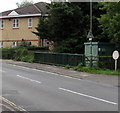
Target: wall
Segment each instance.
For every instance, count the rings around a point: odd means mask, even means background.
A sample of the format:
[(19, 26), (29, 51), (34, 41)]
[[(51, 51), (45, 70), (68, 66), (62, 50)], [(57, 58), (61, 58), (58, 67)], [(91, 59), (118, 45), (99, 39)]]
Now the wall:
[(20, 22), (19, 26), (20, 24), (19, 28), (12, 28), (12, 19), (4, 19), (4, 29), (2, 30), (0, 30), (1, 35), (2, 33), (2, 38), (0, 35), (0, 42), (3, 41), (4, 45), (3, 43), (4, 47), (12, 47), (13, 42), (21, 41), (23, 39), (29, 41), (33, 42), (32, 43), (32, 45), (34, 45), (38, 46), (38, 38), (34, 33), (33, 35), (32, 31), (36, 31), (35, 27), (37, 26), (39, 19), (39, 17), (31, 17), (33, 22), (32, 22), (33, 24), (32, 28), (28, 28), (28, 18), (19, 18), (19, 24)]

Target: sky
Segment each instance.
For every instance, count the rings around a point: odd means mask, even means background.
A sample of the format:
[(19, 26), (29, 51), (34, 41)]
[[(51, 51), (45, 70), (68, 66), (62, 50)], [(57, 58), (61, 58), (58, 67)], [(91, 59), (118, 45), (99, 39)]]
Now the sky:
[[(17, 2), (20, 3), (25, 0), (0, 0), (0, 12), (1, 12), (14, 9), (17, 8), (16, 2), (17, 4)], [(29, 1), (33, 1), (34, 3), (41, 2), (48, 2), (51, 0), (26, 0)], [(79, 1), (86, 1), (84, 0), (72, 0), (70, 0), (75, 2), (76, 1), (78, 2)], [(97, 0), (99, 1), (103, 1), (105, 0)], [(115, 1), (113, 0), (107, 0), (110, 1)], [(88, 1), (90, 0), (86, 0)], [(94, 0), (96, 1), (98, 1), (96, 0)], [(120, 0), (116, 0), (118, 1)]]
[[(24, 0), (0, 0), (0, 12), (1, 12), (13, 9), (17, 8), (16, 2), (17, 4), (17, 2), (20, 3)], [(50, 0), (32, 0), (34, 2), (34, 3), (41, 2), (48, 2)], [(26, 1), (32, 1), (30, 0), (28, 0)]]

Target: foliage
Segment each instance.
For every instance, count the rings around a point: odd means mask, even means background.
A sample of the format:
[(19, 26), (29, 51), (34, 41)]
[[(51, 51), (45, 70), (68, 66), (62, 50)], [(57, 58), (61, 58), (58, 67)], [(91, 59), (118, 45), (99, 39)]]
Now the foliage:
[(21, 3), (17, 2), (16, 4), (18, 8), (31, 5), (32, 3), (33, 5), (33, 1), (23, 0)]
[(24, 40), (20, 42), (18, 46), (23, 47), (30, 47), (31, 46), (31, 42), (27, 41), (24, 41)]
[(75, 70), (85, 72), (99, 74), (112, 75), (120, 75), (120, 70), (115, 71), (113, 70), (105, 69), (101, 69), (97, 67), (94, 67), (92, 68), (79, 65), (75, 67), (72, 68)]
[(49, 35), (48, 26), (49, 25), (48, 21), (45, 17), (41, 17), (39, 20), (39, 22), (36, 28), (36, 30), (39, 32), (32, 32), (40, 38), (43, 39), (48, 39)]
[[(57, 52), (62, 52), (79, 53), (83, 53), (84, 42), (87, 41), (87, 34), (89, 30), (89, 3), (85, 2), (81, 2), (77, 3), (73, 2), (64, 2), (66, 3), (56, 2), (58, 3), (54, 3), (50, 4), (50, 13), (48, 18), (43, 17), (39, 19), (41, 20), (36, 28), (37, 32), (35, 32), (33, 33), (42, 38), (46, 38), (51, 41), (54, 41), (55, 45), (57, 48)], [(97, 18), (101, 12), (100, 11), (98, 7), (99, 7), (99, 5), (98, 3), (94, 3), (94, 7), (93, 7), (95, 11), (92, 13), (94, 13), (93, 22), (94, 30), (93, 34), (95, 35), (99, 34), (100, 31), (98, 27), (97, 27), (99, 23), (98, 24)]]
[(73, 67), (69, 65), (66, 65), (65, 68), (70, 69)]
[(20, 60), (21, 62), (21, 58), (27, 55), (28, 55), (28, 50), (24, 47), (19, 47), (21, 48), (17, 48), (15, 51), (15, 60)]
[(120, 2), (113, 2), (115, 3), (111, 2), (113, 3), (100, 3), (104, 6), (100, 9), (106, 11), (106, 14), (101, 15), (101, 18), (98, 19), (101, 25), (100, 26), (102, 29), (102, 34), (106, 35), (112, 43), (114, 43), (119, 50), (120, 50)]
[(0, 51), (1, 55), (0, 58), (5, 59), (14, 59), (15, 48), (1, 48)]
[(34, 56), (32, 55), (28, 55), (21, 57), (21, 61), (26, 62), (33, 63), (34, 61)]
[(35, 51), (48, 51), (50, 49), (47, 47), (42, 47), (34, 46), (30, 46), (26, 48), (28, 48), (28, 50)]
[(14, 48), (4, 48), (0, 49), (0, 50), (2, 53), (2, 59), (11, 59), (19, 61), (28, 62), (32, 63), (33, 61), (34, 63), (34, 56), (33, 52), (29, 51), (28, 51), (27, 47), (16, 47)]

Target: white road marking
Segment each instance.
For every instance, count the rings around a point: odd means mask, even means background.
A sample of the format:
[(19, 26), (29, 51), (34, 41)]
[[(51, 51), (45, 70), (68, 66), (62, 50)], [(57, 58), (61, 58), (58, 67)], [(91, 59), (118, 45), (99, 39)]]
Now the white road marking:
[(35, 82), (40, 84), (42, 82), (34, 80), (29, 78), (18, 75), (16, 76), (27, 80), (28, 80), (32, 82)]
[(111, 104), (116, 105), (118, 105), (118, 103), (113, 102), (99, 98), (92, 96), (81, 93), (70, 90), (69, 89), (59, 88), (61, 90), (69, 92), (75, 94), (86, 97), (97, 100)]
[[(10, 111), (14, 111), (15, 110), (11, 108), (4, 104), (1, 104), (0, 102), (1, 107), (5, 107), (6, 108), (10, 110)], [(2, 108), (2, 109), (3, 109), (4, 108)]]
[(18, 109), (20, 111), (25, 111), (27, 113), (27, 111), (21, 107), (17, 106), (17, 105), (5, 98), (0, 96), (0, 100), (1, 100), (13, 107)]
[(11, 65), (19, 67), (26, 69), (34, 70), (35, 71), (39, 71), (45, 73), (43, 72), (50, 74), (59, 76), (72, 79), (78, 80), (82, 80), (79, 78), (75, 78), (70, 76), (59, 74), (51, 72), (38, 69), (35, 69), (27, 67), (20, 66), (13, 64)]
[(0, 72), (4, 72), (6, 71), (0, 70)]
[[(83, 82), (83, 79), (79, 78), (77, 78), (69, 76), (62, 74), (64, 75), (60, 74), (54, 73), (53, 72), (45, 71), (39, 69), (35, 69), (27, 67), (20, 66), (15, 64), (8, 64), (10, 65), (20, 67), (25, 69), (38, 71), (48, 73), (50, 74), (59, 76), (72, 79), (81, 81), (82, 80)], [(86, 79), (85, 81), (91, 83), (97, 84), (98, 86), (98, 84), (104, 86), (113, 87), (115, 86), (108, 84), (103, 83), (105, 84), (103, 84), (96, 82), (91, 81)]]

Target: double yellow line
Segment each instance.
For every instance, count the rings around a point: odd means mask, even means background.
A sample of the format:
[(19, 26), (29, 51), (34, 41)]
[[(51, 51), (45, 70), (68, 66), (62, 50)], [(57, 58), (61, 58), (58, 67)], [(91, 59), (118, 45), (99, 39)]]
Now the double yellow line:
[(28, 111), (26, 111), (26, 110), (22, 108), (17, 106), (17, 105), (5, 98), (1, 96), (0, 97), (0, 101), (3, 102), (4, 102), (12, 107), (17, 111), (23, 111), (23, 113), (28, 113)]

